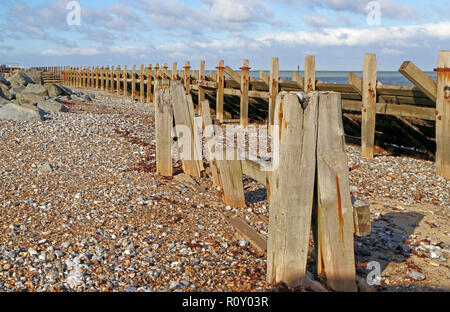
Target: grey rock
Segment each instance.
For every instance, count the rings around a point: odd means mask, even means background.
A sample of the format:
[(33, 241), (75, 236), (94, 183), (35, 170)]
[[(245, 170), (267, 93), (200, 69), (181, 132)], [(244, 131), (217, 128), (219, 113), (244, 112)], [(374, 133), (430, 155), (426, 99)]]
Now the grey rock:
[(137, 288), (133, 286), (126, 286), (124, 289), (124, 291), (129, 292), (133, 292), (137, 291)]
[(38, 172), (38, 173), (42, 174), (49, 173), (53, 171), (53, 167), (47, 162), (39, 166), (37, 170)]
[(419, 272), (415, 271), (409, 271), (408, 274), (412, 279), (420, 281), (423, 280), (427, 279), (425, 278), (427, 277), (423, 274)]
[(64, 94), (63, 90), (57, 85), (55, 84), (46, 84), (43, 86), (47, 91), (49, 96), (52, 97), (57, 97)]
[(172, 281), (169, 286), (169, 289), (172, 290), (177, 288), (180, 287), (180, 283), (176, 281)]
[(11, 100), (15, 98), (15, 94), (11, 92), (11, 91), (6, 85), (2, 84), (0, 84), (0, 98), (5, 98), (3, 99)]
[(1, 97), (0, 98), (0, 107), (7, 104), (11, 103), (10, 101)]
[(0, 84), (3, 84), (9, 87), (11, 84), (4, 76), (0, 75)]
[(0, 108), (0, 119), (4, 119), (18, 121), (39, 121), (43, 120), (43, 111), (36, 107), (34, 108), (31, 106), (26, 105), (26, 106), (14, 104), (10, 103), (5, 105)]
[(239, 242), (239, 246), (242, 247), (247, 247), (249, 244), (249, 242), (245, 240), (240, 240)]
[(36, 105), (41, 102), (45, 99), (41, 96), (35, 94), (22, 92), (23, 93), (18, 93), (17, 92), (16, 97), (20, 105), (30, 104), (32, 105)]
[(34, 82), (32, 83), (39, 84), (43, 84), (42, 74), (41, 71), (35, 70), (28, 70), (27, 72), (26, 70), (26, 75)]
[(37, 102), (37, 107), (41, 109), (46, 112), (67, 112), (68, 110), (66, 106), (65, 106), (61, 103), (55, 100), (51, 99), (48, 100)]
[(8, 79), (11, 84), (12, 87), (25, 86), (29, 84), (29, 83), (33, 83), (33, 80), (29, 77), (23, 72), (19, 72), (15, 74)]
[(23, 93), (29, 93), (41, 96), (41, 97), (48, 96), (49, 94), (49, 93), (45, 87), (40, 84), (29, 83), (23, 91)]

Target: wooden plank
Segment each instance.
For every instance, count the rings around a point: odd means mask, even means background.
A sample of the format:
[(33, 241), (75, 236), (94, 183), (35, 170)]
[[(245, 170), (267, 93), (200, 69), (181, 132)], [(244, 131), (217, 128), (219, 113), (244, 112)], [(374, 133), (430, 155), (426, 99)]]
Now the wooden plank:
[(404, 76), (411, 82), (426, 94), (432, 101), (436, 102), (436, 95), (437, 87), (435, 82), (426, 74), (417, 67), (413, 62), (409, 61), (405, 61), (398, 70)]
[(145, 87), (144, 70), (144, 66), (142, 63), (140, 67), (139, 80), (139, 92), (140, 97), (139, 100), (142, 104), (145, 100)]
[(232, 159), (227, 159), (226, 156), (231, 151), (216, 150), (216, 164), (219, 174), (218, 173), (220, 184), (220, 194), (225, 204), (235, 208), (242, 208), (246, 206), (243, 183), (241, 162), (238, 158), (237, 151), (234, 149), (231, 153), (235, 157)]
[(322, 83), (318, 82), (316, 84), (316, 90), (321, 91), (325, 91), (342, 92), (340, 93), (345, 92), (350, 93), (355, 92), (352, 86), (348, 84), (327, 83)]
[(353, 217), (354, 221), (355, 235), (360, 237), (367, 236), (371, 234), (371, 229), (370, 210), (370, 206), (366, 201), (356, 200), (353, 204)]
[(136, 94), (136, 67), (135, 63), (132, 67), (132, 71), (131, 76), (132, 74), (131, 81), (131, 100), (134, 102)]
[[(382, 103), (376, 103), (375, 110), (376, 114), (390, 115), (406, 117), (411, 118), (416, 118), (428, 120), (436, 120), (436, 109), (429, 107), (421, 107), (413, 105), (394, 104)], [(353, 111), (357, 111), (361, 112), (362, 105), (362, 101), (346, 100), (342, 100), (342, 106), (344, 110)]]
[(209, 81), (203, 80), (205, 81), (199, 81), (198, 85), (198, 89), (204, 90), (203, 87), (214, 89), (218, 88), (217, 87), (217, 83), (215, 82)]
[(376, 119), (376, 105), (377, 95), (376, 91), (377, 75), (377, 63), (375, 54), (366, 54), (364, 59), (363, 68), (363, 77), (362, 100), (362, 113), (361, 146), (361, 153), (363, 158), (373, 158), (374, 154), (375, 125)]
[(214, 187), (220, 186), (220, 179), (218, 169), (216, 164), (215, 155), (215, 131), (210, 112), (209, 100), (205, 100), (201, 102), (202, 106), (201, 113), (202, 111), (203, 130), (203, 136), (206, 141), (206, 147), (208, 155), (211, 177)]
[(193, 95), (190, 94), (186, 95), (187, 105), (187, 106), (189, 113), (192, 126), (193, 136), (194, 155), (194, 159), (199, 161), (199, 165), (200, 171), (204, 170), (203, 162), (203, 158), (202, 139), (199, 133), (200, 128), (202, 127), (201, 123), (201, 117), (197, 118), (196, 118), (192, 96)]
[(426, 94), (422, 92), (423, 91), (416, 87), (405, 86), (389, 85), (381, 85), (378, 81), (377, 86), (377, 94), (382, 95), (383, 95), (406, 96), (428, 98)]
[(242, 169), (244, 174), (248, 176), (262, 184), (265, 185), (268, 183), (268, 172), (266, 171), (261, 170), (261, 164), (257, 162), (253, 161), (249, 159), (242, 159), (241, 162)]
[(171, 98), (169, 84), (169, 80), (157, 80), (155, 83), (155, 123), (156, 145), (156, 155), (157, 173), (163, 176), (172, 176), (173, 172), (172, 161), (172, 144), (173, 118)]
[(437, 72), (436, 122), (436, 142), (437, 146), (436, 153), (436, 173), (450, 180), (450, 51), (440, 51), (438, 59)]
[(200, 177), (202, 165), (200, 160), (196, 160), (195, 145), (194, 135), (193, 131), (194, 127), (191, 112), (193, 112), (193, 107), (187, 107), (193, 104), (189, 103), (183, 87), (179, 81), (172, 81), (170, 86), (171, 90), (172, 103), (173, 107), (172, 109), (175, 119), (175, 128), (177, 136), (177, 143), (184, 172), (193, 176)]
[(217, 66), (217, 84), (216, 105), (216, 118), (221, 122), (223, 122), (224, 118), (224, 113), (223, 109), (224, 101), (224, 89), (225, 85), (224, 68), (224, 62), (223, 60), (219, 60)]
[(249, 61), (247, 60), (243, 60), (242, 62), (241, 73), (241, 83), (240, 110), (240, 125), (243, 127), (247, 127), (248, 123), (249, 123), (248, 112), (249, 96), (248, 98), (249, 88)]
[(294, 81), (301, 91), (302, 90), (304, 89), (304, 79), (302, 75), (298, 72), (293, 72), (292, 80)]
[(345, 149), (344, 132), (342, 120), (341, 100), (339, 92), (319, 93), (319, 102), (317, 146), (317, 182), (318, 246), (318, 273), (325, 276), (329, 286), (336, 291), (357, 291), (354, 252), (354, 244), (353, 237), (354, 229), (353, 210), (349, 187), (349, 178), (348, 161)]
[(353, 89), (356, 92), (361, 95), (362, 95), (362, 79), (359, 77), (354, 73), (350, 72), (348, 75), (348, 80), (349, 84)]
[(305, 61), (304, 76), (305, 74), (304, 87), (305, 91), (312, 91), (316, 90), (315, 65), (315, 57), (309, 55), (305, 57)]
[(269, 104), (268, 123), (269, 127), (274, 124), (275, 105), (279, 90), (279, 62), (278, 58), (271, 58), (270, 68), (269, 95)]
[(236, 72), (228, 66), (227, 65), (224, 69), (224, 72), (228, 75), (236, 82), (239, 84), (241, 84), (241, 76)]
[(267, 249), (267, 283), (272, 284), (284, 282), (289, 286), (294, 287), (304, 285), (309, 243), (313, 202), (316, 161), (317, 119), (318, 97), (317, 93), (303, 96), (304, 105), (300, 102), (297, 94), (282, 92), (278, 95), (275, 110), (275, 118), (273, 128), (273, 136), (278, 136), (279, 144), (278, 157), (274, 157), (273, 168), (269, 175), (270, 189), (269, 231)]
[(178, 79), (177, 70), (177, 64), (175, 61), (172, 65), (172, 71), (171, 75), (172, 73), (171, 78), (172, 80), (176, 80)]

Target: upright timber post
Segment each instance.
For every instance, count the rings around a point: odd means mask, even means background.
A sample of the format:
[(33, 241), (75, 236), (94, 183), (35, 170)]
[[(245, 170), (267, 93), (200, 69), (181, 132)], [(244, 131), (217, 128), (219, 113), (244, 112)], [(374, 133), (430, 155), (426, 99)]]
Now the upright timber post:
[(198, 106), (196, 106), (200, 109), (202, 104), (201, 104), (203, 100), (205, 100), (205, 89), (199, 86), (204, 82), (205, 78), (205, 62), (206, 61), (202, 60), (199, 65), (199, 75), (198, 102)]
[(436, 121), (436, 170), (438, 174), (450, 180), (450, 51), (440, 51), (438, 59), (438, 65), (436, 69), (437, 75)]
[(172, 65), (172, 72), (171, 79), (173, 80), (177, 80), (178, 76), (177, 75), (177, 64), (175, 61)]
[(247, 60), (243, 60), (242, 62), (241, 73), (241, 86), (240, 109), (240, 125), (244, 128), (248, 126), (249, 119), (248, 118), (248, 108), (249, 100), (248, 96), (249, 88), (249, 61)]
[(225, 85), (224, 68), (224, 62), (223, 60), (219, 60), (217, 66), (217, 76), (216, 74), (217, 84), (216, 105), (216, 119), (223, 123), (224, 115), (223, 107), (224, 103), (224, 89)]
[(151, 103), (153, 102), (152, 85), (152, 64), (149, 64), (147, 71), (147, 103)]
[(132, 79), (131, 94), (131, 98), (134, 103), (135, 98), (136, 88), (136, 65), (133, 65), (132, 70)]
[(121, 82), (121, 70), (120, 65), (117, 66), (116, 75), (116, 90), (117, 94), (121, 95), (121, 86), (120, 88)]
[(274, 113), (276, 100), (278, 95), (279, 87), (279, 59), (275, 57), (271, 59), (270, 69), (269, 92), (269, 111), (268, 122), (269, 126), (273, 125), (274, 123)]
[(107, 90), (111, 92), (112, 94), (114, 90), (114, 68), (113, 64), (110, 68), (110, 72), (108, 73), (109, 75), (109, 85), (107, 85)]
[(377, 69), (376, 54), (366, 54), (364, 59), (363, 68), (362, 104), (361, 110), (362, 114), (361, 145), (361, 155), (365, 158), (373, 158), (374, 154), (375, 128), (376, 118), (376, 107), (377, 93), (376, 89), (377, 83)]
[(163, 176), (172, 176), (173, 171), (172, 162), (172, 142), (173, 118), (171, 98), (169, 84), (169, 80), (158, 80), (155, 81), (155, 122), (156, 144), (156, 155), (157, 173)]
[(187, 60), (187, 62), (185, 62), (184, 71), (184, 86), (186, 93), (186, 94), (190, 94), (191, 74), (190, 76), (190, 64)]
[(304, 80), (305, 78), (304, 85), (304, 91), (312, 91), (316, 90), (315, 79), (316, 81), (315, 74), (315, 56), (311, 56), (307, 55), (305, 59), (305, 63), (304, 74), (305, 75)]
[(160, 64), (156, 63), (154, 68), (155, 78), (155, 79), (159, 79), (159, 65)]
[(145, 90), (144, 73), (144, 66), (145, 65), (141, 64), (140, 71), (140, 87), (139, 85), (140, 93), (140, 98), (139, 100), (142, 104), (145, 100)]
[(128, 76), (127, 65), (124, 66), (123, 77), (123, 95), (126, 96), (127, 96), (128, 90)]

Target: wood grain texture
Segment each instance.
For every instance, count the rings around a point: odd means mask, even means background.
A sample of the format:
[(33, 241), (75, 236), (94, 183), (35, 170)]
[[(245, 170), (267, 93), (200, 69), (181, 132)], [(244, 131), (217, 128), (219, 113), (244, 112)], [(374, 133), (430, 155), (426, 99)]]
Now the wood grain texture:
[(163, 176), (172, 176), (173, 172), (172, 157), (172, 142), (173, 120), (171, 97), (169, 85), (169, 81), (165, 80), (157, 80), (155, 83), (155, 123), (156, 145), (156, 155), (157, 173)]
[(377, 69), (376, 56), (373, 54), (366, 54), (364, 59), (363, 68), (362, 106), (362, 114), (361, 137), (361, 153), (363, 158), (373, 158), (374, 154), (375, 126), (376, 118), (376, 109), (377, 93), (376, 89), (377, 79)]
[(436, 142), (437, 146), (436, 153), (436, 169), (438, 174), (450, 180), (450, 51), (440, 51), (438, 59), (437, 74), (437, 88), (436, 111)]

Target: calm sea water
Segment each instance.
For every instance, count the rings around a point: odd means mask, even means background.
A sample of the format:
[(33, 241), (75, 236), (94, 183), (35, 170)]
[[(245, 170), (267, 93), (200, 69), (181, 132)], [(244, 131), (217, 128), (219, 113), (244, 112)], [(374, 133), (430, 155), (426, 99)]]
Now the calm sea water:
[[(377, 78), (381, 83), (386, 84), (399, 85), (412, 86), (412, 83), (408, 80), (401, 74), (399, 72), (391, 71), (377, 71)], [(316, 71), (316, 80), (321, 80), (322, 82), (344, 84), (348, 83), (348, 71)], [(280, 71), (279, 75), (281, 79), (286, 80), (292, 80), (293, 71)], [(435, 72), (424, 72), (428, 75), (435, 81), (437, 77)], [(259, 78), (259, 71), (251, 71), (250, 73), (251, 77)], [(356, 74), (362, 79), (362, 71), (352, 71)], [(304, 75), (303, 70), (298, 72)]]

